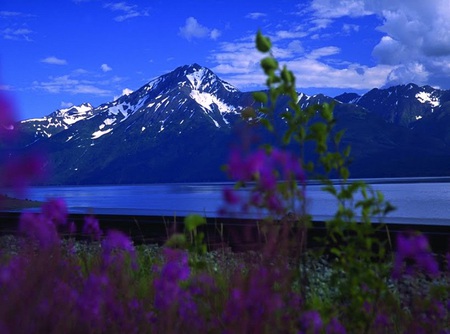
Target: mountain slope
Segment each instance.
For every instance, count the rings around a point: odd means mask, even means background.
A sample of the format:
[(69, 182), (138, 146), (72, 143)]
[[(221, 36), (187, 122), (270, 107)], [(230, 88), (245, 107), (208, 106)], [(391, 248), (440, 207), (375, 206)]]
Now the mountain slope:
[[(11, 154), (22, 154), (29, 150), (47, 151), (50, 163), (48, 184), (111, 184), (167, 182), (222, 181), (227, 178), (220, 168), (227, 160), (230, 145), (242, 135), (249, 140), (248, 129), (239, 135), (234, 129), (242, 120), (240, 114), (247, 107), (257, 107), (250, 92), (241, 92), (231, 85), (217, 77), (212, 71), (197, 64), (180, 67), (151, 81), (134, 92), (94, 108), (88, 104), (60, 110), (40, 119), (21, 121), (16, 127), (22, 133)], [(300, 93), (297, 103), (303, 108), (326, 102), (334, 104), (338, 129), (347, 129), (343, 144), (352, 144), (353, 161), (350, 170), (353, 177), (450, 175), (450, 134), (450, 93), (427, 86), (421, 87), (411, 84), (381, 90), (376, 88), (361, 96), (354, 94), (343, 94), (334, 99), (321, 94), (310, 96)], [(281, 98), (275, 112), (279, 113), (286, 109), (288, 100)], [(281, 133), (286, 126), (282, 118), (277, 118), (276, 127)], [(272, 135), (259, 132), (260, 139), (275, 142)], [(307, 156), (313, 155), (313, 147), (308, 147)]]

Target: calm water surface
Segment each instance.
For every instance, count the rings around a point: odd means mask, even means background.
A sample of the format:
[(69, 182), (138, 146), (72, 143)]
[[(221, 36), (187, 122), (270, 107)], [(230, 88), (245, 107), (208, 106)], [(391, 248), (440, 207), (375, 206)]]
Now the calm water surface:
[[(37, 187), (30, 189), (26, 197), (30, 199), (42, 201), (54, 197), (60, 197), (65, 199), (71, 211), (79, 213), (93, 213), (159, 215), (176, 215), (180, 216), (192, 213), (197, 213), (210, 217), (215, 217), (222, 204), (222, 189), (231, 184), (219, 183), (194, 183), (190, 184), (162, 184), (140, 185), (88, 186)], [(397, 209), (387, 217), (390, 222), (417, 224), (428, 223), (450, 226), (450, 183), (446, 178), (444, 183), (434, 179), (432, 183), (423, 178), (418, 182), (394, 182), (390, 179), (385, 182), (378, 180), (373, 185), (374, 189), (382, 191), (385, 196)], [(308, 211), (316, 219), (320, 220), (328, 217), (335, 212), (336, 204), (333, 198), (322, 191), (318, 185), (308, 185), (306, 193)]]

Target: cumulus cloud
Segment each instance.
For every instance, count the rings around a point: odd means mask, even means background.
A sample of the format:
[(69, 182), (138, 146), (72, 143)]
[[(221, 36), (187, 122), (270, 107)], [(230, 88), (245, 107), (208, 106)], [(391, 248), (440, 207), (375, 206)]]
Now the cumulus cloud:
[(18, 40), (31, 41), (31, 37), (30, 37), (33, 32), (33, 31), (27, 28), (5, 28), (7, 29), (0, 30), (0, 37), (1, 35), (4, 39), (11, 40)]
[(43, 63), (51, 64), (54, 65), (67, 65), (67, 61), (64, 59), (58, 58), (54, 56), (50, 56), (50, 57), (45, 58), (40, 61)]
[(130, 95), (134, 91), (128, 88), (124, 88), (121, 95), (115, 95), (113, 98), (114, 101), (118, 99), (122, 96)]
[(12, 91), (13, 89), (13, 87), (9, 85), (6, 85), (0, 84), (0, 91)]
[[(386, 65), (368, 66), (355, 63), (349, 63), (337, 68), (331, 63), (327, 63), (327, 56), (338, 56), (341, 50), (337, 47), (333, 46), (322, 47), (306, 51), (299, 40), (294, 39), (288, 43), (286, 47), (274, 47), (273, 52), (282, 65), (287, 65), (293, 71), (297, 78), (297, 89), (308, 88), (328, 88), (351, 89), (359, 90), (382, 86), (394, 67)], [(263, 55), (255, 50), (253, 40), (231, 43), (221, 43), (220, 48), (212, 54), (212, 60), (219, 64), (211, 69), (220, 74), (223, 79), (243, 90), (247, 89), (262, 88), (260, 84), (266, 80), (260, 68), (260, 61)]]
[(71, 102), (67, 102), (61, 101), (60, 107), (63, 108), (69, 108), (73, 106), (74, 104)]
[(267, 16), (267, 14), (259, 12), (252, 12), (248, 14), (244, 17), (251, 19), (256, 20)]
[[(384, 34), (371, 53), (380, 65), (388, 65), (393, 68), (386, 79), (387, 85), (412, 82), (419, 84), (427, 84), (439, 86), (449, 86), (450, 66), (446, 65), (450, 63), (450, 7), (447, 0), (422, 1), (382, 0), (377, 1), (367, 0), (313, 0), (310, 9), (317, 18), (335, 19), (346, 16), (351, 17), (360, 17), (370, 15), (375, 15), (381, 20), (378, 30)], [(343, 29), (349, 31), (350, 26)]]
[(101, 70), (104, 72), (108, 72), (112, 70), (112, 69), (109, 65), (105, 64), (102, 64), (101, 66)]
[(313, 0), (311, 6), (311, 10), (313, 10), (318, 17), (327, 18), (336, 18), (345, 16), (356, 17), (367, 15), (371, 13), (370, 11), (366, 9), (366, 1), (373, 1), (371, 0)]
[(341, 51), (340, 50), (338, 47), (332, 46), (326, 46), (328, 47), (323, 47), (312, 50), (307, 56), (307, 58), (316, 59), (333, 55), (337, 54)]
[(218, 38), (222, 33), (217, 29), (211, 29), (201, 25), (194, 17), (190, 17), (186, 19), (185, 25), (179, 28), (179, 34), (185, 38), (189, 41), (195, 38), (209, 38), (214, 40)]
[(32, 41), (31, 36), (33, 32), (27, 24), (28, 19), (34, 17), (34, 15), (28, 13), (13, 11), (0, 11), (0, 22), (2, 21), (6, 22), (5, 28), (0, 30), (0, 35), (3, 39), (21, 41)]
[(116, 2), (114, 3), (108, 3), (104, 5), (104, 8), (108, 9), (112, 11), (120, 13), (120, 14), (114, 17), (114, 20), (118, 22), (122, 22), (128, 19), (129, 19), (142, 16), (148, 16), (148, 14), (147, 10), (140, 10), (137, 5), (129, 5), (128, 3), (124, 2)]
[(134, 90), (128, 89), (130, 88), (126, 88), (122, 90), (122, 95), (128, 95), (134, 92), (132, 91)]
[(75, 79), (68, 75), (64, 75), (62, 76), (50, 77), (48, 81), (33, 81), (33, 88), (37, 90), (42, 90), (52, 94), (67, 93), (76, 95), (79, 94), (87, 94), (99, 96), (111, 96), (111, 91), (107, 89), (104, 89), (98, 86), (98, 83), (89, 80), (85, 80)]

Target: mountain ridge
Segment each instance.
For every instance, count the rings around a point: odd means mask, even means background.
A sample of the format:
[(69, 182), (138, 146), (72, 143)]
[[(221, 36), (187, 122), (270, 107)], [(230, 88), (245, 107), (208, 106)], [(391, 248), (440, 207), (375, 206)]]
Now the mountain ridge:
[[(241, 120), (240, 112), (249, 107), (257, 109), (260, 105), (253, 100), (252, 92), (242, 92), (227, 82), (222, 80), (211, 70), (195, 63), (190, 65), (181, 66), (170, 72), (152, 80), (135, 91), (94, 108), (88, 103), (56, 111), (42, 118), (20, 121), (16, 127), (22, 135), (15, 148), (17, 152), (39, 148), (47, 151), (52, 166), (50, 184), (140, 183), (167, 182), (221, 181), (227, 178), (220, 168), (226, 161), (230, 144), (238, 137), (234, 129)], [(415, 83), (382, 89), (374, 89), (362, 95), (351, 93), (342, 94), (334, 98), (320, 94), (310, 96), (300, 92), (297, 103), (303, 108), (326, 102), (335, 104), (335, 112), (339, 128), (347, 128), (345, 143), (351, 145), (355, 156), (352, 166), (355, 176), (375, 177), (394, 176), (450, 175), (447, 169), (434, 164), (450, 165), (447, 127), (439, 123), (439, 115), (448, 115), (450, 131), (450, 91), (435, 89), (429, 86), (418, 87)], [(432, 162), (433, 166), (417, 161), (417, 155)], [(282, 110), (288, 106), (282, 98), (277, 110)], [(437, 123), (441, 127), (439, 132), (431, 130)]]

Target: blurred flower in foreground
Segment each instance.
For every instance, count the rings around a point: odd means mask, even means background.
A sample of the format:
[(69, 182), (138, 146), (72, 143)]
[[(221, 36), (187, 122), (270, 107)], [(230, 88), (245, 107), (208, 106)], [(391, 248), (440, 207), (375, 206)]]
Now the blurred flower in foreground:
[(223, 192), (225, 207), (220, 210), (220, 214), (225, 214), (230, 211), (236, 211), (236, 207), (246, 213), (251, 207), (267, 209), (270, 213), (281, 214), (295, 209), (288, 210), (287, 206), (291, 205), (294, 198), (303, 198), (303, 193), (297, 188), (297, 182), (305, 182), (305, 174), (297, 157), (290, 152), (274, 148), (267, 150), (261, 148), (248, 154), (238, 149), (234, 149), (231, 151), (227, 167), (227, 171), (231, 179), (244, 185), (250, 182), (254, 184), (248, 198), (244, 199), (234, 190), (226, 187)]
[(43, 169), (45, 162), (43, 155), (31, 152), (27, 152), (18, 154), (13, 152), (9, 152), (6, 148), (13, 143), (12, 139), (18, 134), (14, 126), (15, 120), (15, 114), (12, 100), (0, 93), (0, 181), (0, 186), (11, 188), (17, 193), (22, 195), (29, 184), (34, 180), (42, 178), (43, 174)]
[(100, 228), (98, 220), (95, 217), (91, 216), (85, 216), (84, 219), (84, 223), (82, 231), (82, 233), (86, 235), (91, 237), (94, 240), (99, 240), (102, 234), (102, 230)]
[(423, 272), (431, 276), (435, 276), (439, 274), (439, 269), (438, 264), (432, 253), (431, 253), (427, 238), (423, 235), (419, 234), (400, 234), (397, 238), (397, 249), (392, 276), (397, 279), (400, 277), (403, 272), (407, 275), (413, 275), (417, 272)]

